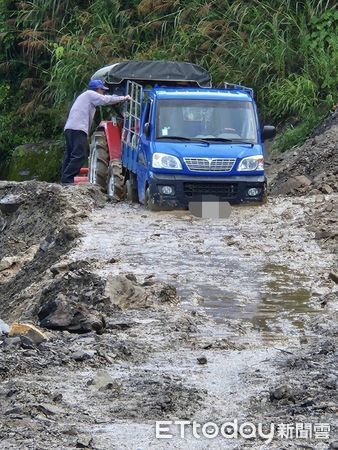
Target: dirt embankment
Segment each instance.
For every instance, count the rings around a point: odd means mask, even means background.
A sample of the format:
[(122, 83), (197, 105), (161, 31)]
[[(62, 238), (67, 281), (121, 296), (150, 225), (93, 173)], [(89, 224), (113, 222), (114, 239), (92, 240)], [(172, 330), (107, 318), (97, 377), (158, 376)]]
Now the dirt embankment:
[(300, 208), (304, 203), (304, 196), (309, 199), (305, 201), (309, 206), (307, 213), (307, 225), (321, 245), (326, 247), (330, 252), (337, 253), (338, 249), (338, 202), (337, 198), (338, 186), (338, 109), (319, 126), (314, 130), (311, 136), (301, 147), (292, 149), (283, 154), (273, 155), (267, 171), (270, 191), (272, 196), (298, 197)]
[(65, 188), (59, 185), (31, 181), (22, 183), (0, 182), (0, 277), (1, 319), (17, 318), (32, 307), (31, 299), (34, 297), (35, 287), (39, 285), (51, 266), (55, 263), (74, 246), (80, 234), (76, 225), (90, 214), (93, 208), (103, 206), (105, 202), (105, 198), (97, 188), (91, 186), (81, 187), (72, 186)]
[(273, 195), (295, 195), (299, 196), (303, 195), (330, 194), (334, 192), (338, 193), (338, 111), (336, 111), (317, 128), (314, 131), (311, 136), (301, 147), (292, 149), (282, 154), (273, 155), (271, 159), (271, 165), (268, 170), (268, 174), (270, 190)]

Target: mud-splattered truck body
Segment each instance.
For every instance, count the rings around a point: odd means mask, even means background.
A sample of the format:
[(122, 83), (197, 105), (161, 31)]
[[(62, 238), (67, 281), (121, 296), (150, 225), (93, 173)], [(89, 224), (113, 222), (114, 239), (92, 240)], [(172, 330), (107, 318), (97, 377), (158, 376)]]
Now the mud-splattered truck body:
[(100, 70), (92, 77), (104, 79), (114, 93), (131, 95), (132, 99), (125, 108), (123, 122), (119, 125), (118, 120), (102, 122), (93, 137), (89, 165), (89, 179), (107, 188), (108, 194), (120, 198), (125, 194), (128, 200), (141, 202), (151, 209), (188, 208), (189, 202), (213, 199), (234, 203), (263, 201), (266, 194), (266, 179), (264, 173), (263, 141), (274, 134), (274, 127), (266, 127), (261, 131), (252, 89), (240, 86), (226, 84), (221, 88), (212, 88), (210, 77), (204, 69), (189, 63), (163, 62), (133, 62), (119, 63)]

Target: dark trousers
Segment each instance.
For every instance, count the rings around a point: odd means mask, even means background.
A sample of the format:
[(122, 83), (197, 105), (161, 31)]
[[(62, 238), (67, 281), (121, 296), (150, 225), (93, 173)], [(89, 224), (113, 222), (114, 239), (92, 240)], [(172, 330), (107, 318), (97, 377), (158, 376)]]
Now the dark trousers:
[(67, 129), (64, 133), (66, 144), (62, 172), (61, 183), (74, 183), (74, 178), (79, 172), (85, 160), (88, 155), (88, 144), (87, 135), (84, 131)]

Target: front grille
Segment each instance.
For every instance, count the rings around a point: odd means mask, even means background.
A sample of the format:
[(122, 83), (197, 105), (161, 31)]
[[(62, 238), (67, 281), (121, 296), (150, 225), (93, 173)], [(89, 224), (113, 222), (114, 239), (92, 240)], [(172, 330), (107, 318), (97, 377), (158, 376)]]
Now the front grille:
[(188, 158), (184, 158), (185, 163), (190, 171), (198, 171), (227, 172), (231, 171), (235, 163), (236, 159), (234, 158), (191, 158), (186, 157)]
[(202, 183), (200, 182), (192, 183), (184, 183), (184, 192), (185, 196), (191, 198), (195, 197), (208, 196), (215, 196), (228, 199), (236, 197), (238, 192), (238, 184), (234, 183)]

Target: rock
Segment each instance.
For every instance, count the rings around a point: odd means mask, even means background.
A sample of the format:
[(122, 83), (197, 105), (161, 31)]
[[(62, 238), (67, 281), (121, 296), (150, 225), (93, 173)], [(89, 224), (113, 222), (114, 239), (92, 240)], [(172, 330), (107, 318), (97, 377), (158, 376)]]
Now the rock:
[(321, 345), (321, 348), (319, 352), (319, 354), (323, 354), (325, 355), (329, 354), (334, 353), (336, 348), (334, 342), (327, 340), (328, 341), (324, 341)]
[(104, 371), (98, 371), (97, 375), (91, 380), (87, 383), (88, 385), (101, 391), (103, 390), (112, 389), (115, 385), (116, 384), (113, 379), (109, 374), (108, 372)]
[(62, 272), (66, 272), (69, 267), (69, 263), (65, 262), (60, 262), (62, 263), (58, 263), (50, 267), (50, 270), (53, 275), (54, 277)]
[(24, 197), (19, 195), (8, 194), (0, 200), (0, 210), (4, 213), (11, 214), (9, 213), (14, 213), (20, 206), (23, 202), (24, 201)]
[(48, 340), (47, 336), (39, 329), (35, 326), (30, 324), (20, 323), (13, 323), (9, 331), (9, 336), (25, 336), (29, 338), (34, 344), (35, 345), (37, 345), (44, 341)]
[(336, 283), (337, 285), (338, 283), (338, 274), (333, 272), (330, 272), (329, 275), (329, 279), (330, 279)]
[(284, 399), (285, 398), (289, 398), (290, 396), (290, 390), (289, 386), (285, 385), (283, 385), (276, 388), (277, 389), (270, 390), (270, 399), (271, 401)]
[(329, 375), (324, 381), (324, 383), (323, 383), (325, 388), (328, 389), (337, 390), (338, 380), (337, 376), (333, 375)]
[(76, 351), (72, 356), (72, 360), (73, 359), (76, 361), (86, 361), (84, 360), (92, 359), (96, 352), (94, 351), (90, 351), (78, 350), (80, 351)]
[(291, 177), (287, 179), (285, 183), (283, 183), (282, 187), (281, 185), (280, 194), (289, 194), (298, 189), (302, 187), (307, 187), (311, 185), (312, 181), (305, 176), (297, 176), (295, 177)]
[(320, 187), (321, 191), (325, 194), (329, 194), (333, 193), (333, 190), (331, 186), (327, 184), (324, 184), (324, 185)]
[(76, 333), (86, 333), (94, 330), (98, 333), (102, 333), (105, 327), (105, 322), (102, 316), (89, 310), (85, 305), (77, 303), (73, 305), (64, 295), (59, 294), (57, 298), (49, 300), (43, 305), (38, 314), (40, 325), (46, 328), (58, 330), (67, 330)]
[(17, 257), (15, 256), (10, 257), (8, 256), (9, 257), (4, 257), (0, 262), (0, 272), (9, 269), (16, 264), (17, 260)]
[(21, 347), (24, 349), (33, 349), (35, 346), (34, 342), (29, 338), (26, 336), (21, 336)]
[(39, 248), (41, 251), (45, 252), (51, 248), (53, 248), (55, 244), (55, 237), (51, 235), (50, 235), (45, 238), (45, 239), (41, 241)]
[(57, 298), (50, 300), (43, 304), (41, 308), (38, 313), (38, 316), (40, 321), (40, 325), (46, 328), (53, 329), (60, 329), (58, 330), (66, 329), (70, 326), (72, 319), (72, 313), (71, 306), (64, 295), (59, 294)]
[(38, 405), (38, 409), (46, 415), (54, 415), (63, 414), (65, 411), (61, 408), (55, 405), (46, 403), (42, 403)]
[(171, 285), (161, 282), (154, 282), (139, 284), (136, 279), (135, 275), (131, 274), (124, 275), (112, 276), (108, 278), (105, 288), (105, 296), (110, 299), (111, 303), (122, 309), (137, 309), (153, 307), (164, 303), (177, 304), (179, 300), (175, 287)]
[(56, 394), (53, 398), (53, 402), (61, 402), (63, 398), (63, 395), (60, 393)]
[(4, 340), (4, 343), (5, 347), (9, 349), (17, 347), (21, 345), (21, 337), (19, 336), (15, 336), (17, 337), (9, 337)]
[(109, 277), (107, 281), (105, 291), (105, 295), (110, 298), (111, 303), (123, 309), (134, 308), (145, 308), (150, 306), (150, 300), (145, 287), (142, 287), (137, 284), (135, 279), (131, 279), (130, 275), (122, 276), (124, 275), (120, 275), (113, 277)]
[(200, 356), (202, 357), (198, 357), (197, 360), (198, 364), (203, 365), (207, 364), (207, 358), (204, 356)]
[(315, 405), (315, 401), (311, 398), (309, 398), (307, 399), (299, 405), (302, 407), (306, 408), (311, 407)]
[(0, 336), (6, 334), (8, 334), (10, 329), (10, 328), (4, 321), (0, 319)]
[(137, 279), (135, 274), (133, 273), (129, 273), (125, 275), (126, 278), (131, 281), (135, 283), (137, 283)]
[(177, 291), (175, 286), (167, 284), (163, 284), (160, 288), (157, 293), (158, 300), (162, 303), (169, 303), (173, 304), (178, 302)]
[(88, 436), (85, 435), (78, 437), (76, 444), (76, 447), (79, 448), (91, 448), (91, 445), (93, 440), (91, 436)]
[(300, 186), (304, 186), (307, 187), (311, 185), (312, 183), (312, 181), (307, 177), (303, 175), (299, 175), (301, 176), (296, 176), (295, 179), (296, 180), (300, 183)]

